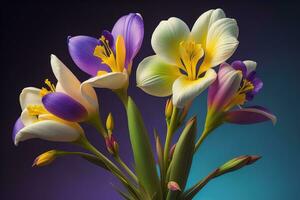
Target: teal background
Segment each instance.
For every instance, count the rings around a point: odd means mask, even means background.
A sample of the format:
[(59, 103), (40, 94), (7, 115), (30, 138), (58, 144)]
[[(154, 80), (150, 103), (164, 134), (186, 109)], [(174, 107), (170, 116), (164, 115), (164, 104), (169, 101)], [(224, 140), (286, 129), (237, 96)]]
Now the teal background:
[[(206, 200), (295, 200), (300, 199), (300, 157), (299, 76), (299, 52), (300, 20), (299, 4), (294, 1), (177, 1), (172, 1), (131, 1), (83, 2), (57, 3), (53, 2), (41, 3), (1, 3), (1, 10), (1, 114), (0, 155), (1, 161), (0, 170), (0, 199), (18, 200), (23, 199), (64, 200), (68, 199), (77, 200), (112, 200), (121, 199), (112, 188), (112, 184), (118, 185), (116, 179), (106, 172), (76, 157), (65, 157), (46, 167), (32, 169), (31, 164), (36, 156), (50, 149), (81, 150), (69, 144), (32, 140), (21, 143), (18, 147), (14, 146), (11, 139), (12, 126), (20, 113), (18, 97), (22, 88), (29, 86), (42, 87), (44, 78), (54, 80), (49, 63), (49, 54), (54, 53), (82, 80), (89, 78), (75, 66), (68, 54), (66, 40), (68, 35), (87, 35), (98, 37), (103, 29), (110, 29), (119, 17), (130, 12), (138, 12), (142, 14), (145, 24), (145, 36), (142, 48), (134, 62), (129, 93), (133, 96), (144, 117), (150, 136), (153, 142), (152, 130), (155, 126), (163, 137), (165, 130), (163, 111), (166, 98), (151, 97), (135, 87), (135, 67), (145, 57), (153, 54), (150, 43), (151, 34), (160, 21), (172, 16), (176, 16), (184, 20), (191, 27), (200, 14), (210, 9), (221, 7), (229, 17), (237, 19), (240, 30), (240, 44), (236, 52), (229, 61), (240, 59), (252, 59), (258, 62), (258, 73), (264, 82), (264, 88), (251, 104), (266, 106), (278, 116), (278, 123), (274, 127), (270, 122), (248, 126), (242, 126), (226, 124), (211, 134), (203, 144), (194, 160), (189, 181), (191, 185), (225, 162), (237, 156), (250, 154), (261, 155), (263, 158), (254, 164), (232, 173), (223, 176), (210, 182), (195, 199)], [(112, 110), (116, 123), (115, 137), (119, 141), (121, 156), (133, 167), (132, 153), (130, 147), (124, 110), (115, 95), (106, 90), (97, 90), (100, 100), (101, 114), (103, 118)], [(205, 92), (201, 97), (197, 98), (189, 116), (198, 113), (200, 131), (206, 110)], [(102, 152), (106, 152), (103, 142), (93, 130), (85, 126), (89, 138)]]

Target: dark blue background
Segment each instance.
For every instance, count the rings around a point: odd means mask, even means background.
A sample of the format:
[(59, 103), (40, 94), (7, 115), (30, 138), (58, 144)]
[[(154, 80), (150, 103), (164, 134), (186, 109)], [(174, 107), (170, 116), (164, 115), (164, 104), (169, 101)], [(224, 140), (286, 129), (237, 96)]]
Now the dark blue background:
[[(254, 165), (214, 180), (194, 199), (217, 200), (267, 200), (300, 199), (299, 182), (300, 177), (299, 172), (300, 167), (299, 154), (300, 147), (299, 124), (299, 63), (299, 5), (290, 1), (271, 2), (253, 1), (212, 1), (156, 3), (152, 1), (147, 3), (139, 1), (118, 3), (70, 3), (66, 4), (50, 2), (46, 4), (1, 4), (1, 131), (0, 138), (1, 160), (0, 199), (36, 199), (53, 200), (70, 199), (74, 200), (89, 199), (119, 199), (118, 195), (114, 192), (110, 183), (119, 185), (112, 176), (94, 166), (75, 157), (61, 158), (52, 165), (42, 168), (31, 168), (32, 162), (37, 155), (49, 149), (77, 149), (68, 144), (59, 144), (36, 140), (24, 142), (17, 147), (13, 145), (11, 138), (12, 125), (20, 112), (18, 96), (22, 88), (29, 86), (41, 87), (45, 78), (54, 79), (50, 68), (49, 57), (50, 53), (56, 54), (82, 81), (89, 77), (75, 66), (68, 54), (66, 42), (67, 35), (88, 35), (98, 37), (103, 29), (111, 29), (115, 21), (121, 16), (130, 12), (138, 12), (142, 14), (145, 22), (145, 36), (142, 48), (134, 63), (134, 69), (143, 57), (153, 54), (150, 43), (151, 34), (160, 20), (173, 16), (181, 18), (191, 26), (200, 14), (212, 8), (222, 7), (227, 15), (237, 19), (240, 28), (239, 47), (231, 59), (252, 59), (258, 61), (258, 73), (264, 81), (264, 87), (253, 103), (266, 106), (278, 115), (278, 124), (274, 127), (269, 123), (246, 126), (225, 125), (213, 133), (204, 143), (194, 161), (189, 184), (194, 183), (218, 166), (236, 156), (255, 153), (264, 157)], [(124, 110), (118, 100), (110, 91), (98, 89), (102, 116), (106, 116), (111, 110), (116, 118), (116, 127), (115, 135), (119, 141), (122, 156), (133, 166)], [(158, 128), (163, 136), (165, 129), (163, 113), (165, 99), (152, 97), (135, 87), (134, 72), (131, 81), (130, 93), (140, 107), (148, 129)], [(192, 113), (198, 113), (201, 120), (205, 114), (205, 94), (194, 102)], [(92, 129), (88, 134), (94, 144), (104, 151), (104, 143)]]

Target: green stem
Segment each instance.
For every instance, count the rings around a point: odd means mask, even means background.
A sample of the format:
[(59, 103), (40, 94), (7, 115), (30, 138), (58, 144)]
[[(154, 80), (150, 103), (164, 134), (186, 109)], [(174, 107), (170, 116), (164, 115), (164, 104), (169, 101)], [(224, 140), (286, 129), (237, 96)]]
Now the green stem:
[(95, 127), (98, 132), (98, 134), (99, 132), (101, 136), (105, 138), (107, 135), (107, 134), (106, 130), (105, 130), (101, 119), (99, 115), (97, 115), (92, 118), (91, 119), (89, 122), (93, 127)]
[(170, 147), (173, 135), (177, 128), (178, 118), (179, 109), (176, 107), (174, 107), (174, 110), (173, 110), (170, 122), (170, 125), (168, 127), (166, 138), (164, 149), (164, 173), (165, 175), (168, 169), (169, 155), (169, 153)]
[(127, 173), (137, 184), (138, 182), (138, 178), (136, 176), (126, 164), (119, 156), (120, 155), (118, 155), (114, 157), (115, 159)]

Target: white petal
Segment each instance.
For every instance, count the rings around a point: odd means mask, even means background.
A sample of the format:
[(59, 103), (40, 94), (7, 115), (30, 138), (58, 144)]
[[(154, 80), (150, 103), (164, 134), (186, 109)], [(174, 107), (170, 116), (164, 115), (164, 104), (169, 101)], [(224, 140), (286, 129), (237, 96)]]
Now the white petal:
[(125, 70), (124, 72), (111, 72), (100, 76), (96, 76), (89, 79), (82, 83), (82, 88), (86, 87), (86, 85), (90, 85), (90, 86), (98, 88), (105, 88), (114, 90), (123, 88), (127, 83), (128, 81), (128, 74)]
[(139, 65), (136, 74), (137, 86), (150, 95), (162, 97), (171, 95), (172, 93), (172, 86), (174, 82), (181, 74), (179, 70), (176, 66), (168, 64), (160, 59), (159, 57), (155, 55), (156, 56), (151, 56), (144, 59)]
[(84, 90), (84, 96), (81, 92), (81, 83), (71, 71), (54, 55), (51, 55), (51, 64), (53, 72), (58, 81), (57, 85), (56, 86), (56, 91), (65, 93), (77, 100), (83, 105), (86, 107), (89, 113), (90, 114), (96, 110), (98, 109), (98, 101), (97, 96), (95, 91), (92, 87), (88, 86), (84, 87), (83, 92)]
[(16, 135), (15, 139), (15, 143), (16, 145), (21, 141), (23, 141), (34, 138), (37, 138), (50, 141), (63, 142), (72, 142), (77, 140), (83, 132), (71, 126), (52, 120), (44, 120), (32, 124), (25, 127), (19, 131)]
[(178, 18), (173, 17), (166, 20), (161, 21), (159, 25), (156, 28), (153, 33), (151, 41), (152, 47), (156, 54), (163, 58), (166, 62), (173, 64), (176, 64), (179, 60), (179, 52), (178, 50), (180, 42), (185, 40), (189, 37), (190, 31), (187, 25), (182, 20)]
[(195, 22), (191, 32), (192, 37), (194, 38), (197, 43), (201, 43), (202, 44), (202, 48), (205, 48), (206, 44), (206, 39), (208, 31), (211, 25), (215, 22), (220, 19), (225, 18), (225, 14), (223, 10), (218, 8), (219, 9), (213, 9), (206, 12), (201, 15)]
[(238, 35), (238, 27), (236, 22), (234, 19), (224, 18), (218, 20), (212, 24), (208, 32), (206, 43), (205, 54), (204, 60), (201, 66), (200, 70), (203, 72), (212, 67), (214, 67), (225, 61), (233, 54), (237, 47), (239, 43), (237, 39)]
[(190, 80), (185, 76), (184, 75), (179, 78), (174, 82), (173, 87), (173, 103), (176, 107), (180, 108), (184, 107), (187, 103), (191, 101), (196, 97), (203, 91), (211, 84), (214, 82), (217, 76), (216, 72), (212, 69), (210, 69), (205, 73), (204, 77), (200, 78), (196, 80)]
[(27, 109), (26, 108), (22, 111), (21, 116), (21, 120), (25, 127), (26, 126), (27, 126), (37, 121), (37, 117), (35, 116), (29, 115), (29, 113)]
[(40, 93), (40, 89), (33, 87), (28, 87), (23, 89), (19, 97), (20, 103), (22, 110), (23, 110), (29, 105), (38, 105), (42, 104), (41, 99)]
[(242, 62), (246, 65), (247, 71), (247, 75), (253, 71), (255, 71), (257, 66), (257, 63), (254, 61), (249, 60), (246, 60)]

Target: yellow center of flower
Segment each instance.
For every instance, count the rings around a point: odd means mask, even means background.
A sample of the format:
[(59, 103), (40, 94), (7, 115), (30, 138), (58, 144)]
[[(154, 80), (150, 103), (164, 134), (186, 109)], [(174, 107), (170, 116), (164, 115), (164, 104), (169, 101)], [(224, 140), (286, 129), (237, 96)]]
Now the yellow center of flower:
[[(94, 56), (95, 56), (101, 59), (103, 64), (105, 64), (110, 68), (112, 72), (123, 72), (123, 71), (125, 67), (125, 62), (126, 52), (125, 43), (123, 37), (119, 35), (116, 40), (115, 49), (115, 53), (111, 48), (109, 42), (105, 37), (106, 36), (101, 36), (100, 41), (101, 41), (101, 45), (97, 45), (94, 51)], [(97, 74), (99, 76), (108, 73), (105, 71), (100, 70)]]
[(45, 83), (47, 87), (42, 87), (41, 91), (40, 92), (40, 96), (42, 96), (42, 97), (49, 93), (54, 92), (55, 92), (56, 89), (54, 84), (53, 84), (47, 79), (43, 82)]
[(252, 91), (254, 88), (253, 84), (249, 81), (245, 79), (243, 79), (240, 87), (235, 95), (225, 108), (225, 110), (228, 110), (237, 105), (243, 105), (246, 101), (246, 93)]
[(27, 108), (29, 115), (33, 116), (37, 116), (37, 117), (42, 114), (46, 114), (49, 112), (43, 107), (45, 106), (39, 105), (28, 105)]
[(196, 43), (196, 42), (192, 40), (187, 40), (189, 41), (184, 41), (180, 42), (179, 46), (180, 60), (179, 66), (186, 74), (190, 80), (195, 80), (197, 79), (199, 74), (198, 73), (199, 69), (198, 68), (198, 63), (203, 56), (204, 55), (204, 51), (200, 43)]

